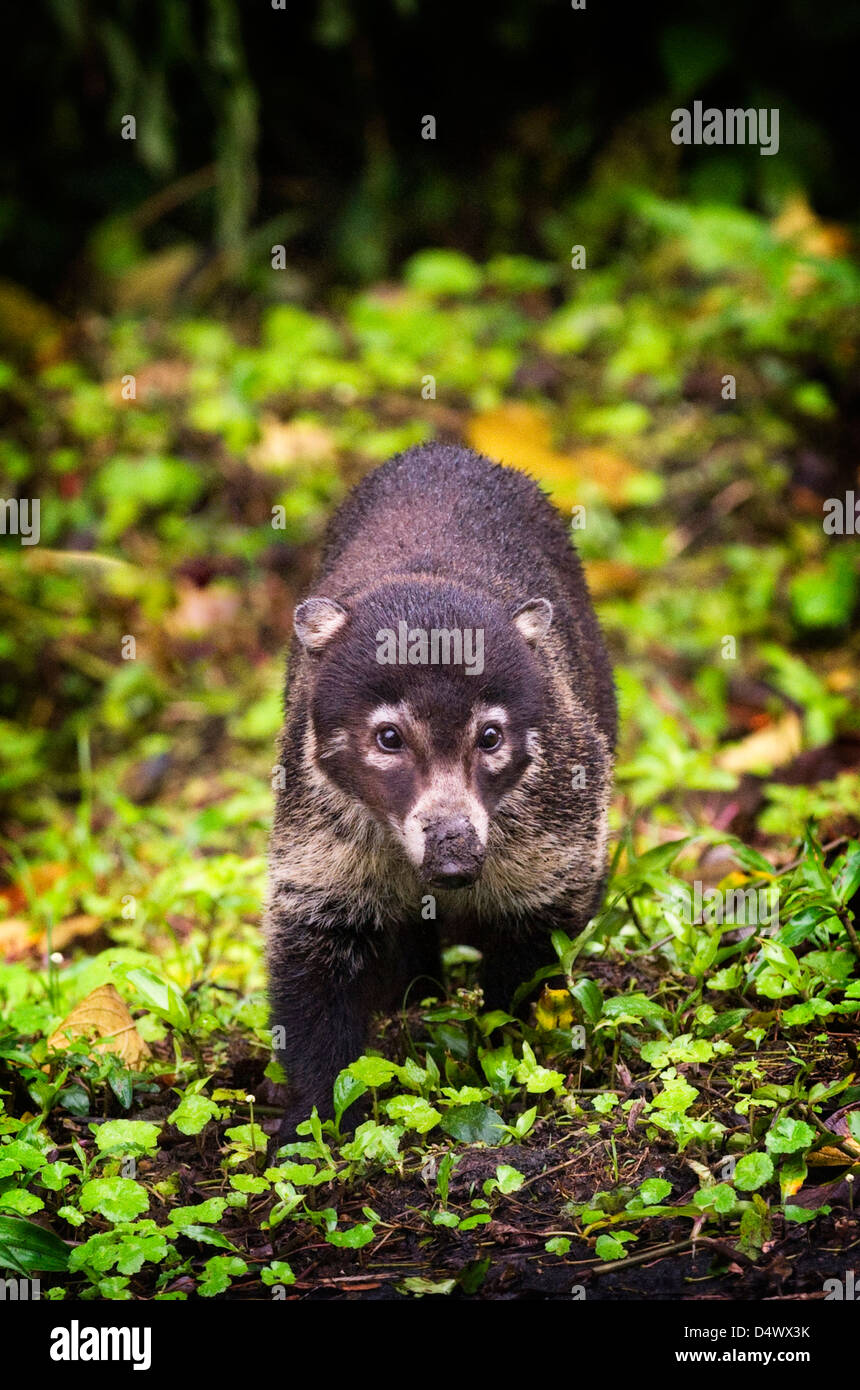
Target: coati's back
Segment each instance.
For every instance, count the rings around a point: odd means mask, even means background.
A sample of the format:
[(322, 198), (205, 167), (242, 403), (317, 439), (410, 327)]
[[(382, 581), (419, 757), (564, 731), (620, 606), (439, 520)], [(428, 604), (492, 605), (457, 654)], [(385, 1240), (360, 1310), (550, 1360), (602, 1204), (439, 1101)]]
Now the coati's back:
[(342, 602), (379, 584), (384, 577), (425, 574), (444, 577), (511, 603), (539, 593), (554, 604), (554, 627), (567, 648), (572, 675), (585, 683), (601, 728), (613, 748), (616, 736), (616, 702), (611, 670), (578, 557), (558, 513), (530, 477), (459, 446), (430, 444), (409, 449), (370, 473), (346, 499), (329, 526), (316, 589)]

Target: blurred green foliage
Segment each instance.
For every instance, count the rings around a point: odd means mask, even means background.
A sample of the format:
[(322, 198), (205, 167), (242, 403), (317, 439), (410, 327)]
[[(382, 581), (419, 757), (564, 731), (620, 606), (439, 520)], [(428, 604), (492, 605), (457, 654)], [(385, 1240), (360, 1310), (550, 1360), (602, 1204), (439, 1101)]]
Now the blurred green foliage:
[[(0, 99), (3, 124), (17, 135), (5, 157), (0, 233), (14, 278), (42, 291), (79, 289), (84, 245), (91, 281), (129, 269), (148, 249), (191, 274), (201, 250), (215, 258), (214, 275), (255, 286), (272, 242), (287, 242), (293, 260), (316, 278), (379, 279), (419, 247), (445, 242), (502, 265), (513, 250), (543, 254), (574, 229), (580, 193), (630, 182), (675, 199), (770, 210), (789, 190), (803, 187), (826, 213), (856, 219), (860, 189), (850, 127), (839, 106), (851, 86), (860, 19), (852, 6), (824, 12), (810, 0), (793, 0), (776, 22), (739, 0), (724, 0), (717, 17), (695, 14), (680, 0), (619, 12), (598, 5), (577, 11), (551, 0), (505, 0), (493, 7), (443, 16), (406, 0), (323, 0), (316, 6), (239, 5), (238, 0), (206, 0), (198, 6), (155, 0), (144, 11), (128, 0), (50, 0), (48, 6), (19, 11), (15, 52)], [(780, 110), (780, 156), (762, 159), (756, 148), (704, 146), (682, 150), (669, 141), (670, 113), (698, 98), (717, 108), (767, 106)], [(578, 240), (591, 239), (605, 215), (597, 202), (578, 226)], [(426, 113), (437, 120), (435, 139), (421, 138)], [(121, 138), (122, 121), (132, 114), (137, 138)], [(28, 100), (36, 80), (42, 94), (38, 104)]]
[[(0, 391), (11, 421), (2, 456), (16, 492), (41, 499), (41, 544), (28, 552), (10, 535), (1, 542), (3, 632), (0, 642), (0, 716), (15, 732), (13, 766), (1, 786), (17, 815), (38, 820), (55, 794), (79, 795), (78, 739), (87, 730), (96, 760), (156, 756), (147, 740), (162, 738), (174, 702), (196, 701), (198, 730), (237, 715), (278, 685), (276, 662), (288, 634), (291, 602), (330, 510), (356, 475), (397, 450), (452, 430), (462, 437), (513, 399), (545, 422), (556, 451), (520, 454), (523, 440), (497, 435), (500, 456), (532, 468), (563, 506), (587, 501), (587, 526), (573, 534), (588, 565), (619, 666), (625, 728), (620, 779), (635, 806), (672, 798), (673, 789), (725, 790), (737, 780), (714, 761), (721, 744), (744, 732), (732, 710), (752, 680), (763, 720), (797, 708), (810, 748), (856, 726), (851, 688), (856, 668), (857, 553), (852, 538), (824, 535), (820, 490), (838, 495), (853, 484), (842, 441), (843, 414), (853, 408), (857, 272), (807, 208), (791, 221), (675, 203), (630, 189), (616, 198), (607, 242), (595, 241), (592, 267), (580, 273), (522, 255), (477, 263), (461, 252), (425, 249), (405, 264), (401, 282), (283, 303), (275, 273), (255, 316), (115, 314), (93, 321), (81, 352), (62, 349), (35, 369), (11, 356), (1, 367)], [(251, 733), (262, 767), (278, 711)], [(818, 461), (817, 501), (804, 472), (810, 454)], [(139, 643), (134, 661), (120, 659), (126, 634)], [(727, 633), (737, 642), (736, 659), (720, 656)], [(132, 367), (135, 395), (122, 397)]]

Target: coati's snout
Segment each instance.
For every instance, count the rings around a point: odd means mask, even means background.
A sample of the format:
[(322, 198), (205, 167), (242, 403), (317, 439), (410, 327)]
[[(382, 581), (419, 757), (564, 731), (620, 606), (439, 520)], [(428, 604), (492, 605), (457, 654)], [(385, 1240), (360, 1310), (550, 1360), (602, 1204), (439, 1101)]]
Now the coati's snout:
[(432, 888), (455, 889), (474, 884), (480, 875), (485, 855), (485, 847), (481, 842), (473, 825), (465, 816), (459, 815), (433, 822), (424, 828), (424, 855), (421, 867), (421, 878)]

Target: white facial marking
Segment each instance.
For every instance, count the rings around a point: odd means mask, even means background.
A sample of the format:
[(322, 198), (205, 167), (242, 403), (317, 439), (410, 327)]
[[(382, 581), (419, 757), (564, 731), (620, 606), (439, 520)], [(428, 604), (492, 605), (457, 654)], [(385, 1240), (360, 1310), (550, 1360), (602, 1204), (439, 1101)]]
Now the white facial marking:
[(399, 727), (406, 723), (411, 723), (409, 709), (405, 702), (401, 701), (396, 704), (382, 704), (368, 714), (367, 723), (371, 731), (375, 730), (379, 725), (388, 724), (393, 724)]
[(372, 747), (363, 754), (365, 762), (381, 771), (386, 772), (391, 769), (397, 753), (388, 753), (376, 747)]
[(507, 710), (502, 706), (478, 705), (475, 710), (472, 721), (472, 737), (476, 742), (483, 728), (488, 725), (496, 725), (503, 733), (503, 741), (498, 749), (491, 751), (480, 750), (480, 755), (483, 765), (492, 772), (499, 772), (510, 762), (512, 750), (508, 737), (509, 720)]
[(344, 729), (336, 729), (322, 747), (319, 753), (319, 758), (324, 759), (332, 757), (343, 751), (347, 748), (349, 740), (347, 731)]
[(494, 724), (506, 730), (508, 719), (508, 713), (504, 707), (480, 704), (476, 707), (473, 717), (473, 727), (477, 728), (486, 724)]
[(424, 858), (426, 828), (438, 820), (462, 816), (470, 822), (482, 847), (486, 846), (489, 822), (485, 808), (471, 790), (460, 767), (449, 765), (434, 771), (430, 782), (413, 805), (406, 817), (401, 830), (395, 827), (411, 861), (416, 867), (420, 867)]
[(390, 771), (396, 763), (396, 756), (379, 748), (375, 740), (376, 731), (383, 725), (394, 725), (401, 734), (405, 744), (417, 745), (423, 747), (426, 743), (426, 738), (414, 719), (406, 702), (401, 701), (396, 704), (382, 704), (370, 712), (367, 718), (367, 726), (371, 741), (363, 756), (366, 763), (384, 772)]

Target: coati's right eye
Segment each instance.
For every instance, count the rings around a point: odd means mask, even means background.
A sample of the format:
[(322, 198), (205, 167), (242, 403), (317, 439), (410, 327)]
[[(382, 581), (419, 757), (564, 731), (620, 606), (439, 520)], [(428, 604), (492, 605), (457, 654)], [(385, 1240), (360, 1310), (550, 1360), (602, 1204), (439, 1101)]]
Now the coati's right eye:
[(498, 726), (490, 724), (484, 728), (478, 740), (478, 747), (483, 751), (490, 752), (494, 751), (501, 745), (503, 736), (501, 730)]
[(381, 749), (386, 752), (396, 752), (403, 748), (403, 740), (397, 728), (391, 725), (385, 725), (378, 729), (376, 735), (376, 742)]

